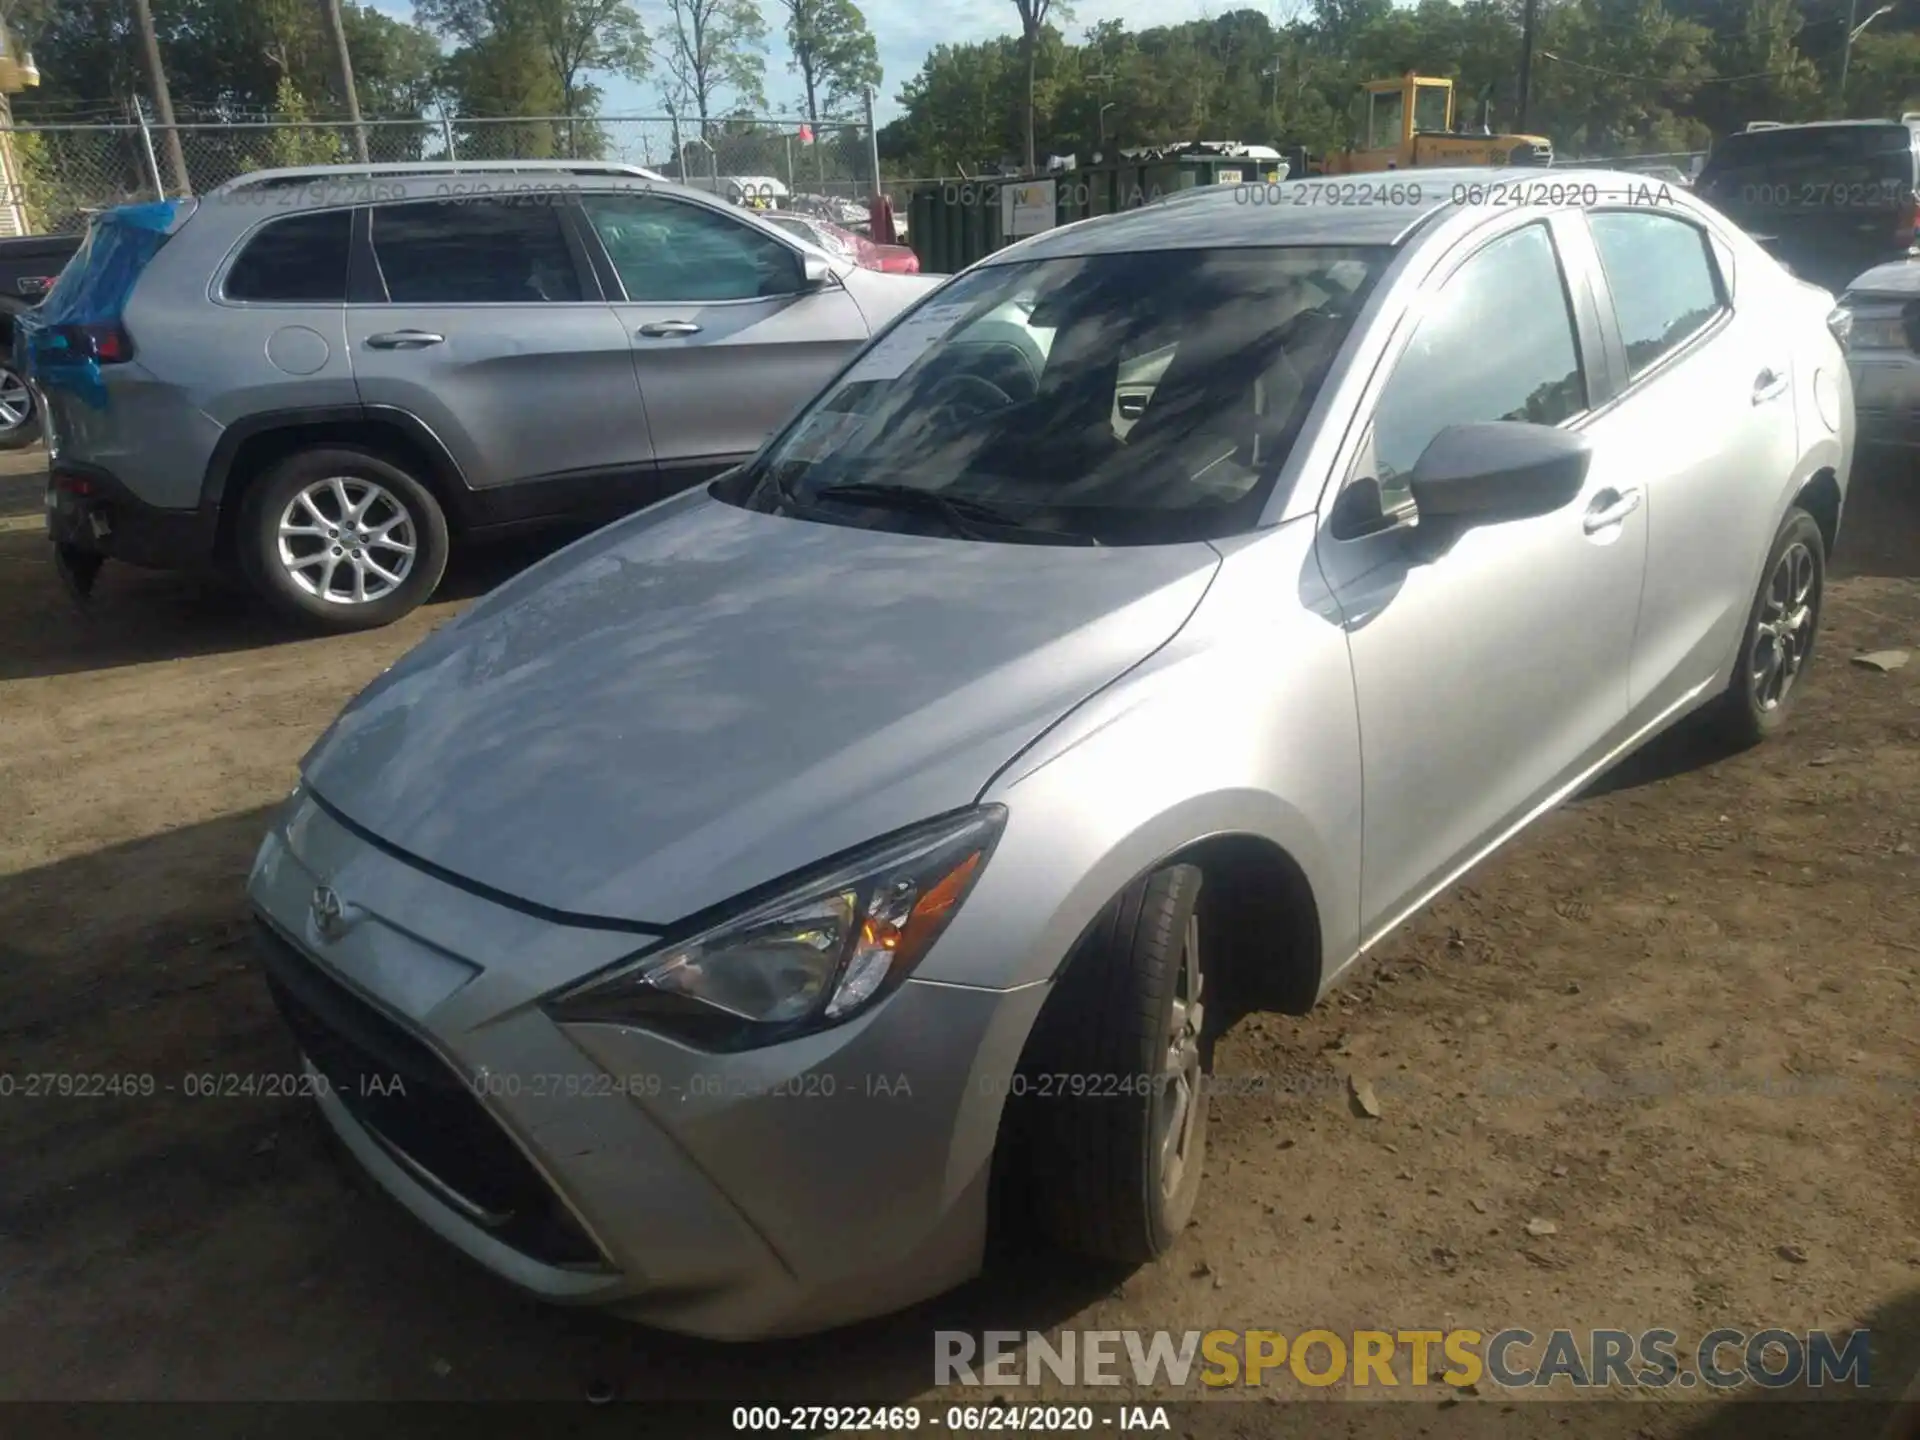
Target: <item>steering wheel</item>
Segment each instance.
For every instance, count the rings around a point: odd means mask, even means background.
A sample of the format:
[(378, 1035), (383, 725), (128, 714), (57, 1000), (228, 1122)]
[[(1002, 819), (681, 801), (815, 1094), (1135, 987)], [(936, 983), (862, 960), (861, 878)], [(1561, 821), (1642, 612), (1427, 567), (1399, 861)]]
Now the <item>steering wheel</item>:
[(942, 422), (960, 422), (1012, 406), (1013, 399), (998, 386), (976, 375), (963, 373), (951, 376), (937, 384), (930, 393), (926, 402), (929, 412)]

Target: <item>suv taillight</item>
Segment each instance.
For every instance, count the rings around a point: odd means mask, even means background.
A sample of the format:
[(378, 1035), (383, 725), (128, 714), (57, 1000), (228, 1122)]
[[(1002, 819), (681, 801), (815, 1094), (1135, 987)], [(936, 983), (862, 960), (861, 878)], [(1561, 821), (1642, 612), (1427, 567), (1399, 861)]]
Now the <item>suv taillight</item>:
[(1904, 248), (1911, 249), (1920, 244), (1920, 192), (1916, 192), (1909, 197), (1895, 235), (1895, 242)]
[(102, 364), (125, 363), (133, 358), (134, 350), (132, 338), (123, 325), (116, 322), (56, 325), (48, 327), (41, 343), (44, 350), (52, 352), (47, 358), (80, 361), (90, 360)]

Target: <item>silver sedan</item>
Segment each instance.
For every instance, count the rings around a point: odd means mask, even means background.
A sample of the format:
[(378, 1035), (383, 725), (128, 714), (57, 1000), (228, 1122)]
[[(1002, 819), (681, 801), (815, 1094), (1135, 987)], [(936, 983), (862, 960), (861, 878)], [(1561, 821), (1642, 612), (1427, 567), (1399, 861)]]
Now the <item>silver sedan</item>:
[(977, 1272), (993, 1216), (1013, 1216), (1094, 1257), (1151, 1263), (1188, 1223), (1202, 1179), (1212, 1045), (1238, 1014), (1306, 1009), (1400, 922), (1490, 851), (1658, 731), (1697, 709), (1746, 742), (1780, 726), (1806, 675), (1852, 457), (1852, 401), (1830, 296), (1794, 279), (1709, 208), (1629, 175), (1476, 171), (1209, 189), (1047, 233), (992, 255), (906, 312), (741, 470), (600, 531), (521, 575), (428, 639), (354, 700), (313, 749), (250, 874), (269, 981), (307, 1059), (323, 1114), (361, 1163), (424, 1223), (496, 1273), (552, 1300), (603, 1303), (671, 1329), (733, 1339), (812, 1330), (909, 1305)]

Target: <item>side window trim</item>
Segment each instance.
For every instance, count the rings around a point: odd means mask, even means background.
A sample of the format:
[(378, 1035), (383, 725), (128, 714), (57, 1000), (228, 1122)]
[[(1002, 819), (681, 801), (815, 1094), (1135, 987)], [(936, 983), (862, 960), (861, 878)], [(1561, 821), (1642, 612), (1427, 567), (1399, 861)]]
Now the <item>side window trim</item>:
[(621, 194), (619, 190), (595, 190), (576, 195), (563, 212), (563, 219), (570, 236), (570, 243), (578, 246), (593, 273), (603, 301), (610, 303), (626, 303), (626, 291), (611, 257), (594, 224), (587, 208), (588, 201)]
[[(804, 274), (805, 252), (775, 225), (760, 226), (714, 207), (657, 191), (609, 190), (590, 193), (596, 197), (617, 199), (630, 195), (639, 195), (692, 212), (710, 214), (721, 223), (740, 226), (758, 238), (771, 241), (787, 252), (798, 274)], [(635, 300), (630, 296), (595, 225), (583, 204), (580, 217), (583, 227), (592, 237), (593, 247), (591, 253), (604, 260), (608, 278), (607, 299), (614, 303), (673, 305), (692, 304), (706, 307), (764, 304), (769, 300), (797, 298), (807, 292), (799, 288), (787, 295), (738, 297), (729, 299)]]
[[(209, 298), (213, 303), (231, 308), (250, 308), (258, 306), (276, 308), (339, 309), (344, 302), (340, 300), (253, 300), (229, 297), (227, 285), (232, 272), (252, 243), (270, 227), (290, 219), (347, 210), (347, 206), (322, 206), (311, 209), (269, 216), (252, 226), (236, 239), (217, 268), (209, 284)], [(347, 291), (350, 297), (353, 254), (353, 238), (350, 230)]]
[[(1685, 212), (1658, 207), (1602, 204), (1578, 217), (1593, 252), (1592, 283), (1599, 301), (1609, 357), (1616, 357), (1620, 381), (1605, 406), (1593, 406), (1593, 412), (1610, 411), (1649, 383), (1659, 379), (1684, 358), (1691, 356), (1730, 324), (1733, 312), (1730, 288), (1721, 267), (1720, 249), (1710, 229)], [(1612, 285), (1599, 254), (1598, 244), (1587, 222), (1591, 215), (1610, 214), (1656, 215), (1685, 225), (1699, 236), (1719, 305), (1714, 320), (1696, 330), (1680, 345), (1662, 355), (1639, 376), (1632, 376), (1626, 357), (1626, 341), (1613, 296)]]
[(351, 306), (371, 304), (385, 305), (391, 302), (372, 242), (371, 207), (362, 205), (354, 213), (349, 263), (347, 304)]
[[(349, 306), (404, 304), (392, 300), (373, 238), (374, 212), (413, 206), (449, 203), (443, 196), (415, 196), (361, 207), (356, 217), (355, 240), (349, 276)], [(604, 292), (590, 256), (569, 218), (578, 201), (570, 196), (551, 207), (559, 211), (559, 229), (582, 295), (578, 300), (546, 301), (499, 300), (421, 302), (421, 308), (445, 309), (548, 308), (605, 304)], [(484, 200), (469, 203), (490, 203)]]
[[(1548, 215), (1515, 216), (1509, 223), (1463, 236), (1431, 270), (1401, 314), (1355, 408), (1347, 437), (1337, 457), (1333, 472), (1339, 479), (1324, 492), (1318, 523), (1330, 538), (1339, 540), (1330, 527), (1344, 493), (1360, 480), (1374, 478), (1361, 474), (1361, 462), (1373, 454), (1374, 422), (1378, 404), (1398, 365), (1430, 310), (1432, 298), (1484, 251), (1532, 225), (1544, 226), (1571, 312), (1576, 359), (1586, 383), (1588, 402), (1586, 408), (1560, 422), (1558, 428), (1578, 430), (1592, 420), (1603, 408), (1595, 403), (1592, 376), (1568, 257), (1560, 251), (1557, 232)], [(1402, 529), (1409, 523), (1405, 513), (1397, 512), (1392, 523), (1352, 539), (1370, 539)]]

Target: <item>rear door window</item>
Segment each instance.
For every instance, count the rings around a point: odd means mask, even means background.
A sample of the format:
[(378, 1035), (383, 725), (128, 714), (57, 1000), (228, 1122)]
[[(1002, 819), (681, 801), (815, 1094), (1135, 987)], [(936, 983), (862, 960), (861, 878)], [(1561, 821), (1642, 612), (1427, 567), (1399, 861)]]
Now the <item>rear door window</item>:
[(268, 223), (249, 240), (228, 273), (223, 293), (234, 301), (296, 303), (345, 303), (353, 212), (347, 209), (292, 215)]
[(392, 304), (549, 303), (577, 302), (585, 298), (579, 272), (567, 243), (558, 207), (545, 195), (477, 200), (400, 203), (378, 207), (372, 213), (372, 243)]
[(1592, 213), (1589, 223), (1608, 283), (1626, 350), (1630, 377), (1635, 379), (1710, 325), (1723, 309), (1721, 288), (1705, 233), (1681, 219), (1649, 211)]

